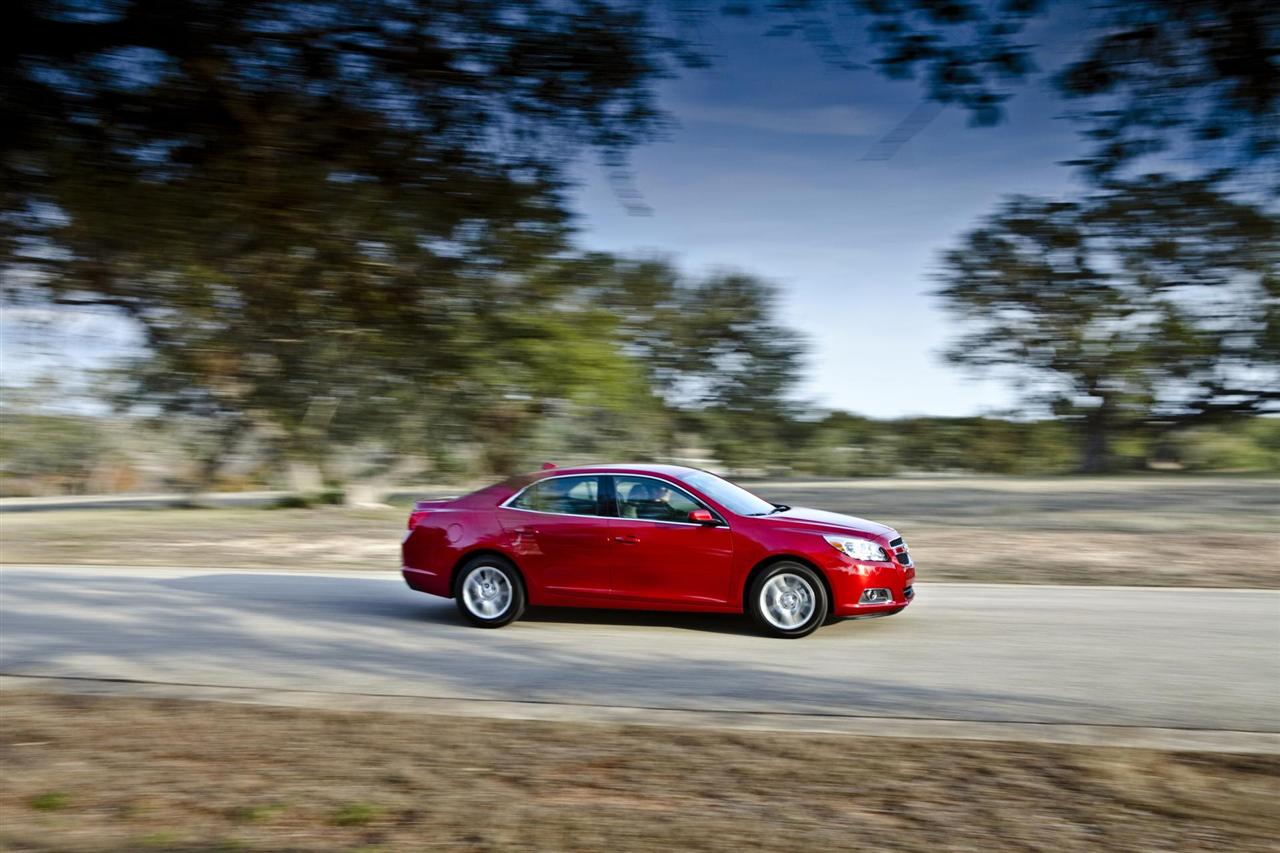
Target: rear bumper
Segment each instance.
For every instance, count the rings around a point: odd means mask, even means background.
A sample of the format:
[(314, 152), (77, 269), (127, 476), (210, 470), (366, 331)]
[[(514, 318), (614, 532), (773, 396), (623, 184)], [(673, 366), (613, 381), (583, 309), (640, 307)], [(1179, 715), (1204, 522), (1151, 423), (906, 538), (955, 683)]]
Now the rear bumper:
[(425, 569), (402, 566), (401, 573), (408, 586), (414, 590), (443, 597), (452, 597), (448, 577), (442, 574)]

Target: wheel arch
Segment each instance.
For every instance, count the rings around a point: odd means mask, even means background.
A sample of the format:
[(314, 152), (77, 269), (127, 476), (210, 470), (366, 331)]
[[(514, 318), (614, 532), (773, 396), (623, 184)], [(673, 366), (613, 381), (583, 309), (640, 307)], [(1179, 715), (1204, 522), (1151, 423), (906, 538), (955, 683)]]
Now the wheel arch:
[(458, 557), (450, 571), (449, 584), (450, 598), (457, 598), (457, 584), (461, 568), (475, 558), (484, 556), (497, 557), (512, 567), (518, 576), (527, 597), (528, 593), (528, 582), (517, 561), (507, 554), (497, 549), (489, 547), (479, 547), (465, 552)]
[(834, 607), (834, 595), (830, 580), (824, 570), (811, 560), (799, 555), (790, 553), (769, 555), (761, 560), (748, 572), (743, 584), (741, 601), (743, 614), (749, 613), (748, 604), (748, 597), (751, 587), (759, 575), (775, 564), (782, 562), (794, 562), (804, 566), (815, 572), (822, 582), (827, 596), (829, 609)]

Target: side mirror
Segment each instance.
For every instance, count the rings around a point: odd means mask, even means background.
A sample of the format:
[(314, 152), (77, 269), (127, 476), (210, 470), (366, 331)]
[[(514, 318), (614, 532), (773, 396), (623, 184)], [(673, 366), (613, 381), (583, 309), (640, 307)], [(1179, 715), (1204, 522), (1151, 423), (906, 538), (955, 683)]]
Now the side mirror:
[(690, 522), (700, 524), (706, 526), (718, 526), (719, 522), (709, 510), (703, 509), (697, 509), (689, 512), (688, 519)]

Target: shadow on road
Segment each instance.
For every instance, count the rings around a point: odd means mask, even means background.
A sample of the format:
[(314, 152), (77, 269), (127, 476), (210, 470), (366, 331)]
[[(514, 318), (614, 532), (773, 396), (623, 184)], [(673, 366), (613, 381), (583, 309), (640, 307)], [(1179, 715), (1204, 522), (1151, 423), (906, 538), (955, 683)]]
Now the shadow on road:
[(653, 611), (588, 609), (557, 607), (531, 607), (521, 619), (535, 623), (665, 628), (679, 630), (755, 636), (759, 634), (745, 616), (732, 614), (684, 613)]
[[(334, 581), (353, 592), (349, 595), (333, 596), (303, 595), (297, 578), (277, 575), (251, 575), (257, 580), (252, 600), (256, 602), (286, 598), (303, 606), (310, 613), (434, 623), (472, 629), (459, 614), (454, 601), (415, 593), (409, 597), (385, 594), (386, 577), (370, 578), (376, 582), (368, 585), (361, 579), (329, 579), (308, 577), (307, 590), (313, 590), (315, 581)], [(530, 607), (520, 621), (525, 623), (645, 627), (754, 636), (759, 635), (745, 615), (549, 607)], [(157, 582), (165, 586), (246, 601), (245, 572), (206, 575)], [(374, 595), (364, 594), (366, 587)]]
[[(254, 601), (284, 598), (303, 603), (310, 612), (332, 614), (339, 613), (355, 617), (363, 616), (419, 622), (427, 622), (470, 628), (457, 611), (454, 601), (415, 593), (409, 597), (385, 595), (384, 588), (387, 577), (371, 577), (375, 584), (367, 584), (361, 579), (307, 577), (309, 590), (316, 581), (332, 581), (352, 590), (352, 594), (341, 596), (302, 596), (297, 578), (277, 575), (252, 575), (255, 579)], [(549, 607), (530, 607), (520, 621), (527, 623), (646, 627), (752, 636), (760, 635), (745, 615)], [(245, 572), (202, 575), (194, 578), (160, 581), (165, 586), (210, 594), (245, 599)], [(366, 588), (375, 595), (363, 594)]]

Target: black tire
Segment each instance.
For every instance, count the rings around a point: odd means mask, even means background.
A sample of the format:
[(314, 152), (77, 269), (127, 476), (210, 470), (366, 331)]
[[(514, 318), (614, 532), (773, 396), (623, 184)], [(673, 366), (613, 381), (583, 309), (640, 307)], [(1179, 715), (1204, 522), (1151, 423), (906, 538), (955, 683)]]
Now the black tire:
[(485, 628), (498, 628), (508, 624), (521, 616), (525, 610), (527, 599), (522, 579), (512, 562), (495, 555), (480, 555), (466, 562), (459, 570), (455, 579), (454, 594), (456, 604), (463, 617), (474, 626)]
[[(746, 609), (754, 621), (764, 633), (775, 637), (793, 639), (807, 636), (826, 622), (830, 608), (825, 584), (813, 569), (795, 561), (781, 561), (771, 565), (755, 577), (747, 591)], [(794, 607), (787, 606), (786, 594), (794, 595)], [(789, 618), (801, 619), (794, 624), (788, 624)]]

